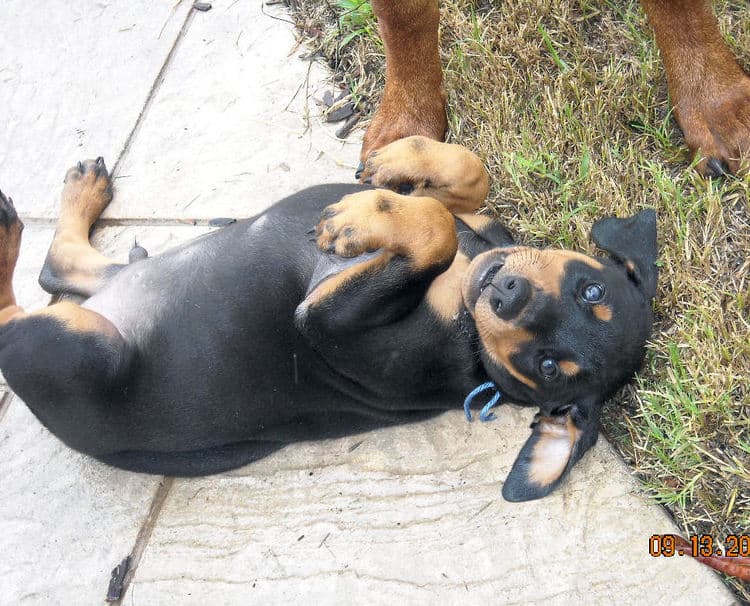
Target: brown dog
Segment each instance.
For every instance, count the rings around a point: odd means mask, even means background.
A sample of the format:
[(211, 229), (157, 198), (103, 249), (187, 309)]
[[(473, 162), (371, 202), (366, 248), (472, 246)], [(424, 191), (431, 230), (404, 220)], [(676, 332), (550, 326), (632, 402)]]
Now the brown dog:
[[(750, 79), (737, 62), (721, 36), (709, 0), (641, 0), (655, 34), (664, 62), (675, 115), (691, 151), (703, 156), (696, 168), (705, 176), (717, 176), (725, 172), (737, 172), (750, 149)], [(386, 52), (386, 85), (381, 104), (365, 136), (361, 154), (362, 161), (373, 151), (397, 139), (416, 134), (442, 140), (446, 132), (445, 100), (438, 46), (438, 29), (439, 13), (437, 0), (372, 0)]]

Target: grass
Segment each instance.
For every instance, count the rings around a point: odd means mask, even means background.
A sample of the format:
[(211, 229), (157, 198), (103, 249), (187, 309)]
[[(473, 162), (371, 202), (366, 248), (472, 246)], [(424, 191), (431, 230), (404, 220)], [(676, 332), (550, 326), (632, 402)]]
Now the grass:
[[(605, 410), (605, 432), (641, 480), (645, 491), (669, 510), (684, 534), (708, 533), (721, 540), (726, 534), (747, 534), (750, 527), (750, 224), (748, 209), (750, 179), (702, 180), (695, 172), (669, 108), (665, 76), (648, 24), (637, 0), (518, 0), (512, 3), (460, 0), (442, 1), (441, 45), (449, 105), (450, 140), (469, 146), (485, 160), (494, 183), (487, 205), (528, 244), (574, 247), (592, 252), (587, 235), (594, 220), (606, 214), (627, 215), (647, 206), (656, 208), (659, 219), (661, 275), (655, 307), (657, 321), (642, 373)], [(370, 10), (355, 0), (354, 17), (343, 16), (349, 1), (292, 0), (305, 39), (330, 59), (342, 83), (353, 89), (365, 110), (375, 109), (383, 83), (383, 52)], [(715, 7), (725, 36), (745, 67), (750, 67), (750, 10), (744, 0), (718, 0)], [(750, 586), (727, 580), (740, 599), (750, 604)]]

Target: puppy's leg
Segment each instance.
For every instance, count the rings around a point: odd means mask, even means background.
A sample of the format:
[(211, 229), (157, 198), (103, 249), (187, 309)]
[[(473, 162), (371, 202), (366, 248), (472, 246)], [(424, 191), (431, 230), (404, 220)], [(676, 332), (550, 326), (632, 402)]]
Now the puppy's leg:
[(320, 249), (331, 254), (321, 256), (320, 264), (332, 268), (314, 279), (302, 304), (297, 308), (296, 317), (297, 326), (306, 336), (363, 330), (369, 327), (391, 323), (418, 305), (432, 280), (449, 266), (457, 252), (457, 238), (454, 218), (439, 201), (426, 197), (408, 197), (381, 190), (373, 190), (346, 196), (341, 201), (326, 208), (317, 229), (317, 242)]
[(20, 248), (23, 225), (16, 212), (12, 200), (0, 191), (0, 325), (24, 312), (17, 304), (12, 286), (12, 279)]
[(448, 210), (455, 214), (475, 212), (484, 202), (489, 190), (489, 177), (481, 160), (474, 154), (462, 146), (438, 142), (421, 136), (412, 136), (392, 143), (378, 151), (372, 152), (366, 160), (362, 177), (365, 182), (390, 189), (402, 194), (431, 197), (443, 203)]
[(364, 138), (360, 159), (364, 161), (371, 152), (397, 139), (412, 135), (422, 135), (439, 141), (444, 138), (447, 125), (438, 40), (439, 9), (437, 0), (373, 0), (372, 5), (379, 22), (380, 33), (385, 46), (386, 60), (386, 80), (384, 93), (378, 110)]
[(737, 62), (722, 37), (709, 0), (641, 0), (655, 34), (656, 41), (661, 51), (667, 76), (670, 95), (676, 117), (691, 151), (702, 155), (698, 168), (702, 175), (715, 176), (727, 171), (736, 172), (746, 163), (750, 152), (750, 79)]
[(118, 386), (130, 365), (130, 351), (117, 329), (105, 318), (70, 302), (62, 302), (33, 313), (26, 314), (16, 303), (12, 287), (12, 279), (20, 245), (22, 226), (10, 200), (0, 193), (0, 366), (8, 383), (45, 425), (72, 447), (95, 455), (117, 446), (111, 433), (115, 424), (108, 422), (98, 407), (111, 402)]
[(122, 267), (93, 248), (88, 240), (91, 228), (112, 198), (112, 183), (103, 159), (99, 159), (82, 161), (67, 171), (57, 228), (39, 279), (41, 286), (50, 294), (76, 294), (88, 297), (98, 290), (107, 280)]

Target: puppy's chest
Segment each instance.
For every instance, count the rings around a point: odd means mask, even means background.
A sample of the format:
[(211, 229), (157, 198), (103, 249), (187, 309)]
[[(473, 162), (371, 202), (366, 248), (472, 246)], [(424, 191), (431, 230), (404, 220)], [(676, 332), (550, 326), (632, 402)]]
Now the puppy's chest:
[(459, 248), (456, 255), (448, 269), (434, 279), (425, 296), (426, 303), (441, 321), (451, 325), (457, 322), (461, 313), (465, 311), (462, 292), (463, 281), (473, 258), (493, 247), (490, 243), (460, 222), (456, 222), (459, 240)]
[(432, 406), (438, 404), (436, 400), (444, 398), (453, 403), (465, 389), (466, 384), (474, 380), (475, 368), (475, 358), (472, 353), (472, 336), (469, 329), (461, 330), (466, 323), (465, 312), (461, 312), (456, 322), (450, 324), (437, 320), (433, 312), (424, 305), (408, 317), (399, 322), (357, 336), (356, 342), (342, 349), (336, 359), (331, 359), (335, 367), (370, 393), (379, 395), (389, 407), (398, 408), (401, 400), (410, 408), (422, 399), (430, 400)]
[(457, 321), (464, 308), (462, 292), (462, 281), (471, 261), (465, 253), (459, 250), (449, 268), (434, 279), (427, 291), (425, 299), (431, 309), (441, 321), (451, 324)]

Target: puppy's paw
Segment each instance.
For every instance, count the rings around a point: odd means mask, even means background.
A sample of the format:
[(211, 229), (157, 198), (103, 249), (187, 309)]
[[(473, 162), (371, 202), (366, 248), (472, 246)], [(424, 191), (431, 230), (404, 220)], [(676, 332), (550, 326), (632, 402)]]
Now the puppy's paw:
[(353, 257), (382, 248), (384, 244), (382, 221), (378, 214), (390, 212), (393, 203), (384, 196), (373, 196), (370, 191), (344, 197), (340, 202), (328, 206), (323, 212), (316, 228), (317, 245), (322, 251), (334, 253), (342, 257)]
[(21, 236), (24, 225), (18, 216), (15, 208), (12, 199), (0, 191), (0, 262), (15, 263), (20, 245)]
[(61, 214), (68, 212), (76, 212), (83, 216), (96, 218), (104, 209), (108, 203), (112, 200), (113, 194), (112, 182), (103, 158), (101, 156), (96, 159), (81, 161), (67, 171), (64, 181), (65, 185), (63, 190)]
[(12, 198), (8, 197), (0, 190), (0, 227), (6, 234), (19, 233), (23, 230), (23, 224), (19, 218), (13, 203)]
[(441, 149), (444, 144), (439, 143), (422, 136), (411, 136), (394, 142), (377, 151), (373, 151), (366, 160), (360, 176), (360, 182), (392, 190), (403, 195), (410, 195), (416, 190), (421, 191), (434, 185), (439, 186), (440, 175), (436, 174), (439, 169), (439, 163), (432, 162), (430, 151), (434, 152)]
[(413, 136), (393, 142), (377, 152), (371, 153), (364, 165), (360, 178), (363, 183), (383, 187), (404, 195), (427, 196), (437, 199), (453, 212), (472, 212), (481, 206), (489, 190), (489, 178), (482, 162), (477, 156), (462, 146), (438, 142), (422, 136)]
[(340, 202), (330, 205), (324, 210), (316, 229), (317, 244), (320, 249), (347, 258), (354, 257), (382, 249), (385, 257), (398, 256), (409, 259), (416, 268), (435, 267), (451, 260), (455, 255), (457, 241), (454, 218), (439, 201), (429, 197), (408, 197), (381, 190), (368, 190), (345, 196)]
[(23, 224), (19, 218), (15, 209), (11, 198), (7, 197), (0, 190), (0, 309), (12, 304), (15, 300), (12, 291), (11, 283), (14, 270), (20, 249), (21, 237), (23, 229)]

